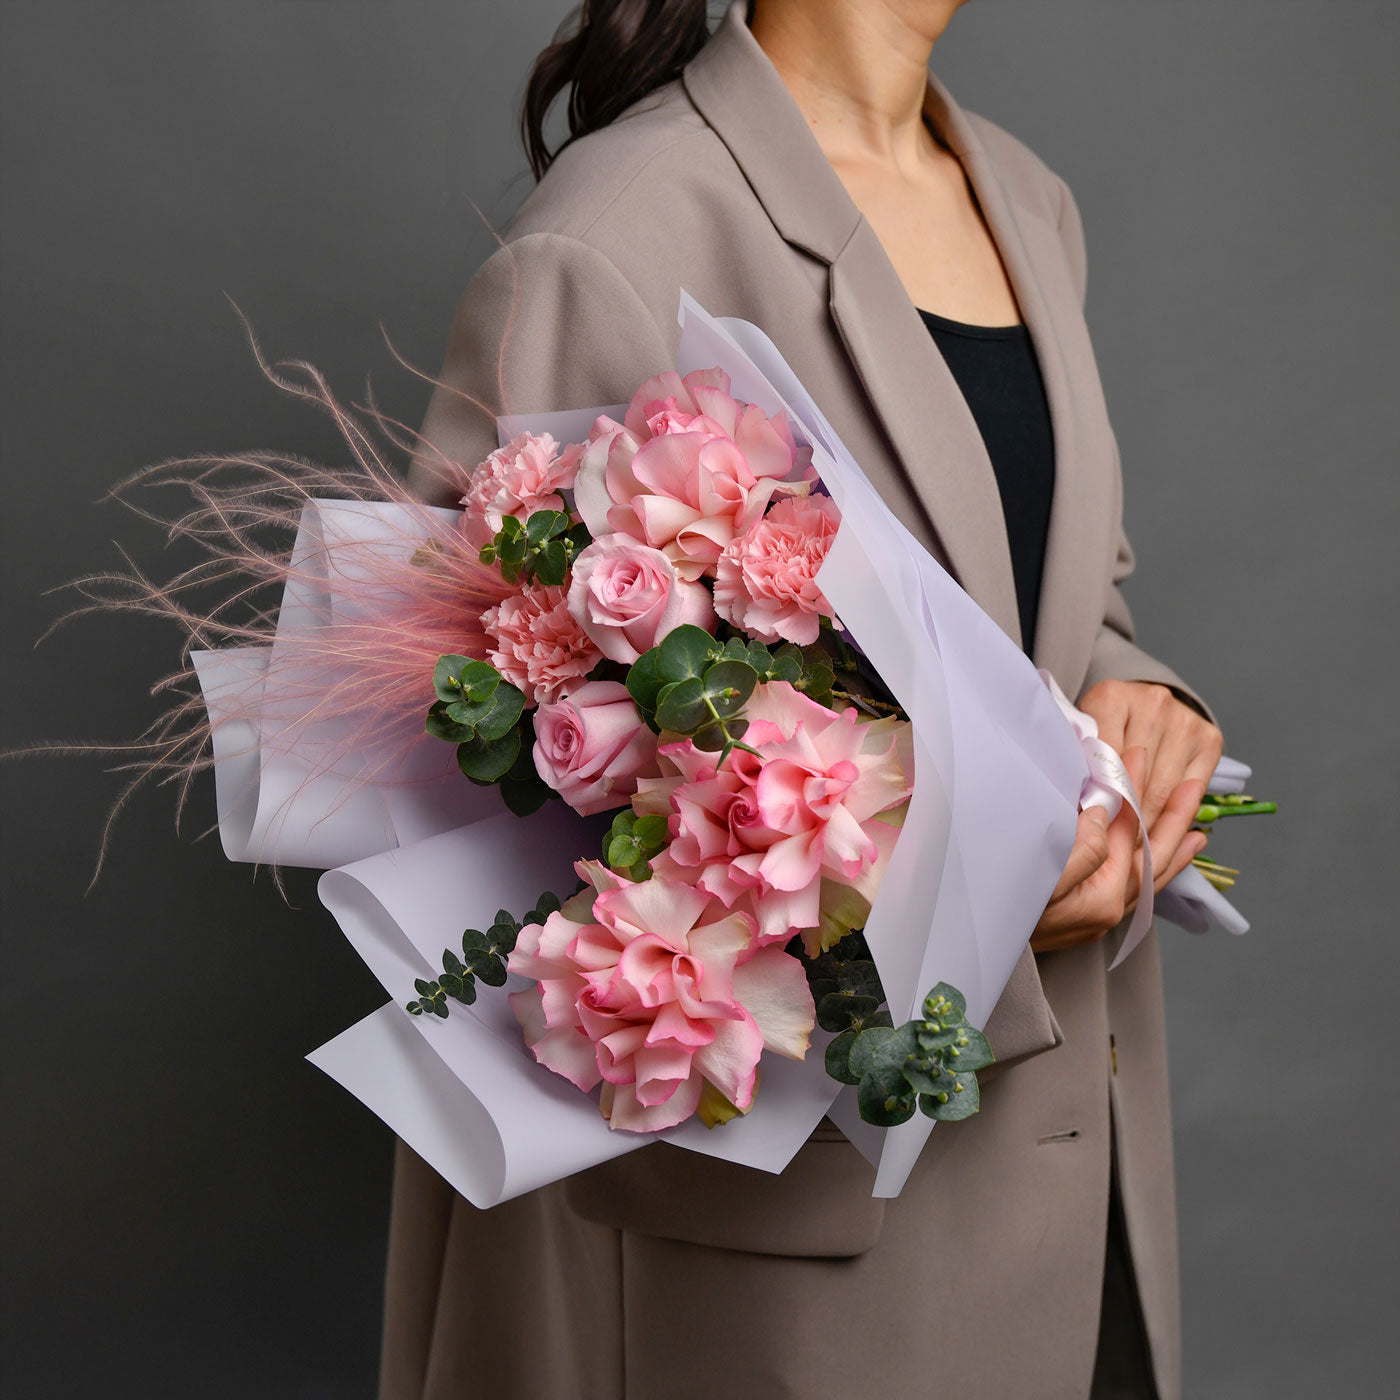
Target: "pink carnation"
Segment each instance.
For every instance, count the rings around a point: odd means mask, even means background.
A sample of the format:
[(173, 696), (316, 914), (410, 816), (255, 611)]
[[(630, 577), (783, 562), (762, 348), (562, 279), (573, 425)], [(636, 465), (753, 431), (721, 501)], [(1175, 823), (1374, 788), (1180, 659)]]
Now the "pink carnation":
[(640, 777), (654, 778), (658, 774), (656, 736), (641, 719), (626, 687), (615, 681), (589, 681), (556, 702), (541, 704), (535, 716), (534, 764), (539, 776), (573, 808), (584, 816), (624, 805), (636, 790)]
[(596, 420), (579, 466), (576, 495), (578, 508), (594, 537), (617, 531), (667, 554), (684, 579), (693, 580), (712, 570), (725, 546), (760, 516), (775, 494), (804, 491), (810, 448), (797, 448), (784, 413), (769, 417), (757, 405), (743, 403), (729, 394), (729, 376), (717, 368), (680, 375), (668, 370), (643, 383), (633, 396), (622, 425), (602, 415)]
[(460, 527), (472, 545), (478, 549), (490, 542), (501, 528), (504, 517), (512, 516), (524, 522), (532, 512), (543, 510), (564, 510), (568, 506), (559, 491), (573, 486), (583, 448), (581, 444), (560, 445), (549, 433), (537, 435), (525, 432), (496, 450), (476, 467), (460, 504), (465, 508)]
[(602, 656), (569, 612), (564, 587), (525, 583), (519, 592), (482, 614), (482, 625), (492, 649), (488, 658), (505, 679), (521, 689), (530, 703), (546, 704), (581, 687)]
[(739, 629), (765, 642), (784, 640), (805, 646), (817, 640), (820, 615), (830, 616), (834, 610), (818, 588), (816, 576), (839, 529), (840, 514), (834, 502), (825, 495), (781, 499), (743, 534), (730, 541), (718, 559), (713, 605), (720, 616)]
[(745, 709), (750, 722), (743, 741), (757, 753), (737, 749), (718, 767), (715, 755), (697, 750), (690, 740), (663, 746), (660, 755), (682, 775), (672, 793), (671, 844), (651, 864), (658, 876), (692, 882), (730, 908), (753, 908), (759, 923), (758, 938), (764, 943), (819, 925), (823, 878), (851, 886), (871, 901), (898, 832), (879, 816), (906, 800), (911, 786), (896, 751), (895, 721), (858, 722), (854, 709), (836, 713), (806, 698), (787, 683), (761, 685)]
[(536, 980), (537, 986), (511, 995), (510, 1002), (536, 1060), (586, 1091), (603, 1082), (602, 1108), (612, 1128), (646, 1133), (674, 1126), (694, 1114), (706, 1079), (741, 1111), (751, 1106), (759, 1057), (764, 1048), (797, 1060), (805, 1055), (814, 1021), (813, 1005), (801, 963), (776, 947), (751, 951), (752, 922), (745, 913), (729, 913), (698, 889), (655, 878), (635, 885), (579, 863), (601, 888), (588, 917), (573, 902), (540, 924), (523, 928), (507, 964), (510, 971)]

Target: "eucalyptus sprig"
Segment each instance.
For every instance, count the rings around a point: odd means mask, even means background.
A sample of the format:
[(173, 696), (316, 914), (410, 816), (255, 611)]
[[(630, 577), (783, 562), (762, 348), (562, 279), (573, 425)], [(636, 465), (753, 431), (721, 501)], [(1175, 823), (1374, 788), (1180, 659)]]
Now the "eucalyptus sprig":
[(533, 764), (534, 727), (532, 714), (525, 710), (525, 694), (507, 681), (489, 663), (454, 654), (439, 656), (432, 679), (437, 699), (426, 714), (426, 733), (457, 745), (457, 762), (464, 775), (479, 785), (497, 785), (508, 808), (521, 817), (537, 810), (554, 792), (540, 778)]
[(510, 770), (521, 752), (520, 724), (526, 697), (518, 688), (507, 682), (491, 664), (452, 653), (439, 656), (432, 679), (437, 699), (427, 713), (426, 731), (434, 737), (457, 744), (457, 760), (464, 774), (478, 783), (495, 783)]
[(762, 643), (734, 637), (722, 642), (698, 626), (686, 625), (672, 630), (659, 645), (646, 652), (630, 667), (625, 684), (643, 718), (653, 730), (690, 736), (698, 749), (719, 753), (721, 763), (735, 747), (745, 748), (742, 739), (749, 725), (742, 712), (759, 683), (783, 680), (822, 704), (830, 699), (834, 675), (828, 654), (820, 647), (804, 649), (788, 643), (771, 650)]
[(414, 1015), (431, 1014), (445, 1019), (450, 1012), (446, 1002), (449, 997), (465, 1005), (473, 1004), (477, 996), (476, 981), (493, 988), (504, 985), (507, 976), (506, 959), (513, 950), (521, 929), (529, 924), (540, 924), (561, 907), (558, 897), (546, 892), (523, 920), (516, 920), (507, 910), (499, 910), (491, 927), (485, 931), (469, 928), (462, 935), (460, 956), (451, 949), (444, 949), (442, 957), (443, 970), (435, 980), (415, 979), (414, 986), (420, 998), (406, 1004), (407, 1011)]
[(548, 585), (562, 585), (575, 558), (591, 541), (591, 535), (583, 522), (574, 522), (568, 512), (552, 510), (532, 512), (524, 524), (514, 516), (504, 516), (501, 528), (490, 542), (479, 551), (481, 563), (498, 566), (504, 580), (510, 584), (529, 579)]
[(629, 808), (624, 808), (615, 815), (610, 829), (603, 839), (603, 858), (608, 867), (634, 881), (646, 880), (651, 876), (650, 860), (664, 849), (669, 839), (667, 818), (657, 812), (639, 816)]
[(854, 931), (816, 959), (803, 957), (800, 937), (787, 949), (804, 961), (820, 1027), (837, 1033), (826, 1049), (826, 1072), (841, 1083), (857, 1086), (857, 1102), (862, 1119), (877, 1126), (895, 1126), (910, 1119), (916, 1107), (932, 1119), (951, 1121), (971, 1116), (981, 1107), (976, 1071), (992, 1063), (995, 1057), (984, 1035), (966, 1021), (966, 1001), (957, 989), (940, 981), (924, 999), (921, 1016), (895, 1028), (887, 1008), (878, 973), (863, 934)]

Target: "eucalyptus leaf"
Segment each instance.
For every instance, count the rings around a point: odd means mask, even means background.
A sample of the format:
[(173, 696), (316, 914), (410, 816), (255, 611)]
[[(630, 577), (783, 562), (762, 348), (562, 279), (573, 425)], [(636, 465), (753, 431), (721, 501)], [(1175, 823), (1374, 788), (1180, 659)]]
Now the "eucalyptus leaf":
[(848, 1029), (837, 1036), (828, 1044), (825, 1054), (825, 1066), (827, 1074), (841, 1083), (854, 1085), (859, 1083), (859, 1076), (853, 1075), (850, 1070), (850, 1053), (858, 1034), (854, 1029)]
[[(995, 1056), (989, 1043), (982, 1032), (970, 1026), (960, 1027), (961, 1033), (960, 1040), (944, 1052), (945, 1063), (959, 1073), (974, 1072), (994, 1063)], [(965, 1037), (967, 1042), (964, 1046), (960, 1041)]]
[(428, 735), (448, 742), (459, 743), (473, 736), (474, 732), (470, 727), (457, 723), (447, 716), (448, 702), (438, 700), (428, 711), (425, 722), (425, 731)]
[(895, 1034), (893, 1027), (873, 1027), (861, 1032), (852, 1048), (850, 1056), (850, 1070), (859, 1078), (864, 1077), (874, 1066), (875, 1055), (881, 1046)]
[(632, 830), (633, 837), (649, 855), (660, 851), (667, 843), (669, 839), (668, 818), (660, 813), (649, 813), (635, 818)]
[(512, 565), (519, 566), (525, 561), (530, 546), (522, 533), (521, 535), (505, 538), (499, 538), (497, 546), (497, 553), (502, 565)]
[(931, 1095), (950, 1090), (955, 1082), (955, 1076), (945, 1071), (937, 1057), (922, 1059), (916, 1056), (905, 1061), (902, 1068), (904, 1078), (911, 1088), (920, 1093)]
[(929, 993), (924, 1002), (924, 1013), (927, 1018), (938, 1014), (936, 1004), (940, 999), (949, 1002), (955, 1010), (958, 1017), (964, 1017), (966, 1013), (966, 1000), (962, 993), (955, 987), (941, 980)]
[(874, 1014), (880, 1006), (879, 998), (854, 994), (839, 990), (821, 998), (816, 1004), (816, 1020), (821, 1029), (832, 1031), (840, 1031), (850, 1027), (854, 1021), (863, 1021)]
[(513, 769), (500, 780), (499, 787), (504, 803), (514, 815), (522, 817), (530, 815), (536, 811), (555, 794), (532, 770), (528, 778), (515, 778)]
[(484, 986), (497, 987), (504, 985), (507, 979), (507, 970), (504, 962), (497, 958), (481, 969), (475, 972), (476, 977)]
[(921, 1095), (918, 1100), (918, 1106), (927, 1116), (939, 1121), (957, 1121), (969, 1117), (978, 1112), (980, 1105), (980, 1091), (974, 1074), (958, 1074), (950, 1077), (954, 1082), (954, 1088), (945, 1095)]
[(642, 715), (649, 723), (654, 719), (658, 693), (666, 682), (662, 678), (658, 669), (659, 648), (653, 648), (643, 654), (630, 666), (625, 683), (626, 687)]
[(712, 717), (706, 699), (703, 681), (698, 675), (665, 685), (657, 697), (656, 719), (661, 728), (679, 734), (690, 734)]
[(839, 990), (847, 993), (876, 998), (877, 1002), (884, 1000), (882, 985), (874, 962), (862, 959), (843, 963), (838, 968), (835, 979)]
[(458, 678), (463, 691), (471, 701), (480, 701), (488, 699), (502, 680), (500, 673), (490, 664), (482, 660), (472, 659), (462, 668)]
[(525, 700), (524, 693), (512, 684), (501, 683), (484, 703), (484, 710), (480, 718), (474, 720), (477, 736), (487, 741), (500, 739), (517, 724), (523, 712)]
[(535, 577), (543, 584), (554, 586), (562, 585), (568, 570), (569, 562), (568, 555), (561, 541), (554, 539), (543, 545), (537, 552), (534, 567)]
[(609, 841), (606, 854), (606, 861), (610, 867), (620, 870), (629, 868), (642, 859), (641, 851), (636, 841), (629, 835), (617, 835)]
[(457, 751), (457, 761), (462, 772), (476, 783), (493, 784), (510, 769), (519, 755), (521, 743), (519, 730), (513, 728), (501, 737), (493, 740), (473, 739), (460, 744)]
[(738, 714), (752, 694), (758, 682), (758, 672), (745, 662), (724, 659), (707, 666), (703, 676), (704, 693), (720, 718), (729, 718)]
[(866, 1075), (860, 1080), (856, 1095), (860, 1113), (863, 1120), (877, 1126), (888, 1127), (897, 1126), (912, 1117), (916, 1103), (916, 1097), (912, 1092), (902, 1093), (891, 1093), (872, 1075)]
[(538, 546), (564, 531), (568, 525), (568, 516), (562, 512), (553, 510), (534, 511), (529, 517), (526, 523), (526, 536), (530, 545)]
[(657, 665), (658, 671), (663, 680), (675, 682), (700, 677), (719, 649), (713, 637), (701, 627), (686, 624), (671, 631), (660, 645)]
[(742, 726), (742, 721), (732, 722), (727, 727), (723, 721), (713, 721), (703, 725), (690, 736), (695, 747), (703, 752), (718, 753), (724, 751), (734, 738), (739, 737), (733, 732), (736, 725)]
[(789, 654), (774, 656), (769, 668), (768, 678), (773, 681), (780, 681), (795, 684), (801, 679), (802, 667), (800, 655)]
[(461, 699), (461, 691), (460, 678), (464, 669), (470, 664), (470, 658), (457, 654), (444, 654), (439, 656), (434, 668), (433, 681), (435, 692), (439, 700), (445, 702), (453, 702)]

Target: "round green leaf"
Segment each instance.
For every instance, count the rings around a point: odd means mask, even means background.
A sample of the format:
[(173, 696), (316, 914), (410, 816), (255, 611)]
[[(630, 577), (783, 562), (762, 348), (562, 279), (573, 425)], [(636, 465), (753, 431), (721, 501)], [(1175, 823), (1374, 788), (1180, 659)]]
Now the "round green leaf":
[[(939, 1121), (957, 1121), (971, 1116), (980, 1110), (980, 1093), (975, 1074), (959, 1074), (951, 1077), (955, 1086), (947, 1095), (945, 1101), (942, 1095), (919, 1095), (918, 1107), (929, 1117)], [(961, 1085), (960, 1091), (955, 1085)]]
[(752, 694), (758, 682), (758, 674), (754, 668), (742, 661), (724, 659), (707, 666), (703, 676), (704, 691), (720, 718), (729, 718), (738, 714)]
[(719, 649), (713, 637), (702, 628), (692, 625), (684, 625), (671, 631), (660, 645), (657, 666), (661, 678), (666, 681), (680, 681), (701, 676), (710, 661)]
[(521, 743), (519, 730), (513, 728), (499, 738), (490, 741), (478, 738), (460, 744), (457, 751), (457, 761), (462, 772), (475, 782), (485, 784), (495, 783), (510, 769), (518, 757)]
[(490, 963), (475, 974), (478, 980), (486, 986), (497, 987), (504, 985), (507, 979), (507, 970), (505, 964), (499, 958), (495, 958)]
[(889, 1127), (896, 1126), (911, 1118), (915, 1108), (916, 1096), (911, 1092), (902, 1094), (889, 1092), (874, 1075), (867, 1075), (860, 1080), (857, 1095), (859, 1111), (863, 1120), (876, 1126)]
[(902, 1068), (903, 1077), (912, 1089), (925, 1095), (935, 1095), (951, 1088), (956, 1078), (944, 1070), (937, 1057), (922, 1058), (915, 1056), (905, 1061)]
[(539, 549), (536, 556), (534, 568), (536, 578), (543, 584), (555, 586), (562, 585), (568, 570), (568, 555), (561, 540), (553, 539)]
[(643, 654), (631, 665), (626, 678), (626, 687), (643, 717), (649, 721), (654, 717), (658, 694), (665, 682), (662, 678), (657, 667), (659, 648), (653, 648)]
[(739, 737), (735, 732), (736, 727), (742, 732), (743, 721), (731, 721), (728, 726), (718, 720), (703, 725), (690, 736), (696, 748), (704, 752), (716, 753), (721, 752), (732, 739)]
[(633, 837), (647, 853), (654, 854), (667, 844), (669, 837), (668, 818), (660, 813), (649, 813), (636, 818), (632, 830)]
[(859, 959), (841, 963), (836, 972), (837, 987), (842, 991), (868, 997), (873, 997), (880, 1001), (884, 1001), (884, 992), (875, 963), (871, 960)]
[(680, 734), (692, 733), (712, 717), (706, 704), (702, 679), (696, 676), (666, 685), (659, 693), (655, 719), (661, 728)]
[(839, 991), (822, 997), (816, 1006), (816, 1017), (818, 1025), (824, 1030), (839, 1031), (847, 1029), (856, 1021), (863, 1021), (877, 1010), (880, 1004), (877, 998), (846, 993)]
[(502, 737), (517, 724), (523, 712), (525, 700), (523, 692), (513, 685), (502, 682), (484, 703), (481, 715), (474, 721), (477, 735), (484, 740), (494, 740)]
[[(962, 993), (956, 987), (941, 981), (931, 989), (926, 998), (923, 1009), (926, 1017), (931, 1017), (937, 1014), (935, 1003), (941, 998), (951, 1003), (958, 1017), (965, 1016), (966, 1010), (966, 1002)], [(946, 1021), (951, 1018), (945, 1013), (941, 1018)]]
[(568, 526), (568, 516), (562, 512), (553, 510), (533, 511), (526, 523), (526, 537), (531, 546), (537, 546), (559, 534)]
[(894, 1035), (893, 1027), (876, 1026), (862, 1031), (858, 1036), (851, 1050), (850, 1057), (851, 1072), (862, 1079), (873, 1068), (875, 1055), (880, 1046)]
[(433, 683), (438, 700), (446, 702), (456, 701), (462, 699), (460, 681), (461, 673), (470, 663), (470, 659), (464, 656), (455, 654), (445, 654), (439, 656), (433, 672)]
[(460, 743), (472, 736), (474, 731), (468, 727), (457, 723), (448, 716), (447, 711), (449, 707), (447, 702), (439, 700), (428, 711), (425, 722), (425, 732), (430, 736), (453, 743)]
[(606, 859), (609, 866), (615, 869), (622, 870), (630, 868), (643, 858), (637, 842), (630, 835), (620, 835), (612, 838), (608, 844)]
[(853, 1085), (859, 1083), (859, 1077), (851, 1074), (849, 1062), (851, 1048), (858, 1034), (852, 1029), (843, 1032), (828, 1044), (825, 1054), (825, 1066), (827, 1074), (841, 1083)]

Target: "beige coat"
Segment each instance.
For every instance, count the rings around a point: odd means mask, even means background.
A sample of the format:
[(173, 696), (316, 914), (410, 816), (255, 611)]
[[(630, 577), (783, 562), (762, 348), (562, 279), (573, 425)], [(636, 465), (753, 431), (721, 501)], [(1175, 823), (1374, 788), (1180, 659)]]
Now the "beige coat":
[[(1094, 1364), (1113, 1141), (1116, 1145), (1127, 1229), (1161, 1397), (1179, 1395), (1177, 1261), (1162, 998), (1157, 943), (1151, 935), (1119, 971), (1105, 972), (1113, 942), (1021, 960), (987, 1030), (1003, 1064), (987, 1074), (980, 1116), (938, 1128), (898, 1200), (870, 1199), (871, 1171), (835, 1130), (824, 1126), (780, 1178), (658, 1145), (482, 1214), (403, 1149), (398, 1163), (387, 1297), (383, 1394), (387, 1400), (668, 1400), (960, 1394), (980, 1400), (1084, 1400)], [(747, 318), (768, 333), (891, 506), (1008, 634), (1020, 640), (1011, 562), (994, 473), (970, 411), (874, 233), (850, 199), (777, 73), (746, 27), (740, 0), (681, 78), (561, 155), (467, 288), (423, 434), (446, 457), (472, 465), (496, 445), (492, 415), (624, 402), (643, 377), (673, 362), (681, 287), (713, 314)], [(1015, 138), (965, 110), (931, 79), (925, 115), (966, 169), (1033, 336), (1052, 412), (1057, 476), (1034, 658), (1073, 696), (1103, 677), (1182, 683), (1137, 647), (1118, 583), (1133, 565), (1122, 531), (1119, 463), (1082, 310), (1087, 269), (1079, 217), (1067, 187)], [(413, 470), (422, 494), (442, 496), (425, 453)]]

